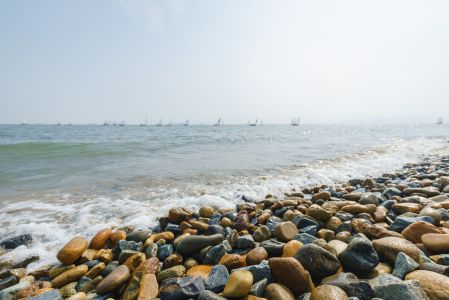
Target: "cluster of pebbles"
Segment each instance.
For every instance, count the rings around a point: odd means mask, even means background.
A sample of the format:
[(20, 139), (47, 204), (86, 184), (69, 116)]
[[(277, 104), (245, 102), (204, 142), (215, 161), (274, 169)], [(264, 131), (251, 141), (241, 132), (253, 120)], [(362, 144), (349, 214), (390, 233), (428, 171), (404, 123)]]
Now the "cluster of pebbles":
[[(209, 300), (232, 299), (306, 300), (375, 299), (396, 300), (449, 299), (449, 156), (428, 156), (419, 163), (405, 165), (402, 170), (376, 178), (356, 179), (330, 186), (316, 186), (290, 192), (281, 199), (268, 195), (260, 202), (243, 202), (234, 209), (222, 209), (204, 206), (197, 212), (182, 208), (171, 208), (167, 216), (159, 218), (159, 225), (146, 231), (135, 231), (130, 228), (103, 229), (89, 241), (82, 237), (75, 237), (59, 250), (57, 257), (61, 264), (27, 272), (26, 265), (37, 258), (32, 257), (14, 266), (0, 265), (0, 300), (21, 299), (68, 299), (73, 300), (96, 299), (152, 299), (173, 300), (190, 299)], [(0, 246), (7, 249), (32, 242), (31, 236), (23, 235), (1, 241)]]

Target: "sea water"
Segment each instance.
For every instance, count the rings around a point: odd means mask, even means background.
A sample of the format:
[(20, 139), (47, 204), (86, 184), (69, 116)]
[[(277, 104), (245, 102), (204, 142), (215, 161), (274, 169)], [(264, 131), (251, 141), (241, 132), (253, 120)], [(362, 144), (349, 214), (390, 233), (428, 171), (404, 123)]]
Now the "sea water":
[(55, 262), (55, 252), (74, 235), (81, 235), (89, 238), (102, 228), (129, 225), (141, 230), (156, 224), (156, 218), (167, 212), (170, 207), (182, 206), (194, 209), (206, 204), (221, 207), (234, 207), (242, 198), (260, 200), (268, 193), (281, 197), (283, 193), (306, 186), (377, 175), (401, 168), (403, 164), (419, 160), (422, 155), (435, 154), (449, 154), (449, 125), (308, 125), (295, 126), (285, 125), (270, 125), (256, 126), (236, 125), (214, 126), (206, 125), (174, 126), (24, 125), (0, 125), (0, 238), (21, 233), (31, 233), (35, 242), (29, 247), (22, 246), (8, 254), (16, 257), (37, 253), (42, 259), (29, 267)]

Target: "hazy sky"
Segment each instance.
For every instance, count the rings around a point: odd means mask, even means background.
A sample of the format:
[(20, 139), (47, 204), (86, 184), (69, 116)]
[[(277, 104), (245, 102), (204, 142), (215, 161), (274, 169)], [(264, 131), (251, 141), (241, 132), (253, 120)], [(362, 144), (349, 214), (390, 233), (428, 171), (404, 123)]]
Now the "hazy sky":
[(352, 121), (359, 122), (387, 121), (408, 122), (434, 122), (440, 115), (449, 122), (449, 1), (378, 1), (272, 1), (254, 0), (190, 1), (114, 0), (40, 1), (0, 0), (0, 123), (35, 122), (53, 123), (57, 121), (79, 123), (102, 122), (107, 119), (137, 123), (148, 117), (149, 122), (168, 121), (214, 122), (220, 116), (228, 123), (238, 123), (257, 118), (269, 123), (285, 123), (298, 114), (306, 123)]

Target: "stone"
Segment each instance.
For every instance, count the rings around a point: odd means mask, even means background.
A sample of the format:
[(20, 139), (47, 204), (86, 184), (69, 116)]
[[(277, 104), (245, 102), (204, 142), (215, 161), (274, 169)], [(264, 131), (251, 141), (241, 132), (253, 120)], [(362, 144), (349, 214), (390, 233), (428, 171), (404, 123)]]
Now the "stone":
[(436, 254), (444, 253), (448, 253), (449, 251), (449, 234), (448, 234), (427, 233), (423, 235), (421, 237), (422, 242), (427, 250), (432, 253), (438, 253)]
[(97, 259), (102, 261), (103, 263), (108, 264), (112, 261), (113, 257), (112, 250), (110, 249), (100, 249), (97, 253)]
[(249, 221), (248, 212), (244, 210), (241, 210), (237, 215), (234, 220), (234, 228), (238, 231), (246, 230), (250, 228), (251, 227), (251, 223)]
[(310, 274), (314, 280), (314, 281), (319, 282), (323, 278), (334, 274), (338, 271), (340, 267), (340, 263), (336, 257), (326, 250), (314, 244), (307, 244), (300, 248), (294, 256)]
[(206, 254), (203, 260), (203, 263), (209, 265), (214, 265), (218, 264), (220, 260), (226, 253), (226, 247), (223, 243), (212, 247)]
[[(133, 241), (137, 243), (142, 242), (140, 243), (145, 243), (149, 237), (150, 237), (152, 232), (147, 230), (139, 230), (128, 234), (126, 237), (126, 240), (129, 241)], [(176, 226), (178, 225), (174, 225), (172, 226)]]
[(131, 276), (122, 294), (121, 300), (131, 300), (136, 299), (139, 294), (140, 285), (143, 278), (146, 275), (147, 267), (146, 265), (142, 265), (138, 267), (137, 267), (131, 275)]
[(161, 287), (159, 293), (161, 300), (169, 300), (196, 299), (203, 290), (204, 292), (204, 284), (203, 280), (199, 277), (193, 277), (187, 276), (180, 278), (170, 278), (166, 280), (161, 283)]
[(258, 297), (263, 297), (265, 289), (268, 283), (267, 279), (263, 279), (253, 284), (250, 290), (250, 294), (255, 296)]
[(283, 242), (287, 242), (293, 239), (293, 238), (297, 233), (298, 235), (298, 229), (295, 224), (290, 221), (280, 223), (275, 227), (274, 232), (274, 236), (278, 239)]
[(421, 287), (419, 282), (415, 281), (402, 281), (396, 277), (389, 274), (385, 274), (370, 280), (369, 282), (373, 289), (376, 297), (384, 299), (405, 300), (427, 300), (429, 299), (426, 294)]
[(98, 250), (103, 249), (106, 244), (113, 233), (111, 229), (109, 227), (98, 232), (91, 240), (89, 245), (89, 249), (94, 249)]
[(78, 292), (80, 293), (77, 293), (66, 299), (69, 300), (88, 300), (86, 293), (82, 292)]
[(89, 270), (85, 275), (87, 277), (91, 279), (93, 279), (97, 276), (104, 270), (105, 266), (106, 265), (102, 262), (100, 262), (90, 269)]
[(126, 240), (126, 232), (122, 230), (117, 230), (110, 236), (109, 241), (110, 247), (115, 247), (120, 240)]
[(419, 204), (415, 203), (409, 203), (406, 202), (402, 203), (394, 204), (392, 207), (397, 213), (402, 214), (407, 212), (418, 213), (420, 212), (421, 208), (421, 207)]
[(217, 265), (213, 266), (210, 272), (205, 280), (205, 286), (207, 290), (210, 290), (216, 293), (223, 291), (224, 288), (229, 278), (229, 274), (227, 268), (223, 265)]
[(215, 246), (223, 241), (223, 235), (217, 234), (218, 235), (202, 236), (197, 236), (195, 235), (187, 236), (180, 241), (176, 247), (176, 251), (183, 255), (187, 256), (192, 255), (209, 246)]
[(121, 265), (116, 268), (99, 283), (96, 288), (96, 292), (99, 294), (105, 294), (113, 291), (119, 288), (129, 279), (130, 275), (129, 269), (125, 265)]
[(223, 296), (227, 298), (229, 297), (232, 298), (242, 297), (248, 294), (253, 283), (253, 276), (251, 272), (244, 270), (240, 270), (231, 273), (228, 281), (223, 291)]
[(226, 254), (220, 259), (219, 264), (223, 265), (229, 269), (234, 269), (244, 267), (246, 264), (245, 256), (242, 256), (238, 254)]
[(5, 278), (1, 280), (0, 281), (0, 291), (14, 285), (18, 282), (16, 277), (14, 276), (10, 276)]
[(23, 245), (27, 246), (31, 244), (33, 240), (32, 236), (29, 234), (20, 234), (22, 235), (17, 235), (4, 238), (0, 241), (0, 247), (5, 249), (7, 250), (11, 250)]
[(159, 261), (157, 257), (152, 257), (148, 259), (143, 263), (143, 264), (147, 265), (148, 269), (147, 268), (147, 273), (151, 274), (155, 274), (159, 271), (160, 267)]
[(405, 275), (417, 269), (419, 265), (419, 264), (403, 252), (399, 252), (396, 258), (393, 271), (392, 274), (393, 275), (401, 279), (404, 279)]
[(169, 210), (168, 218), (171, 223), (179, 224), (180, 223), (183, 221), (189, 220), (192, 214), (191, 212), (183, 208), (173, 208)]
[(336, 286), (330, 285), (321, 285), (311, 291), (310, 300), (347, 300), (348, 298), (345, 292), (340, 288)]
[(448, 299), (449, 291), (449, 277), (431, 271), (421, 270), (416, 270), (406, 275), (405, 280), (415, 280), (419, 282), (422, 288), (431, 300), (439, 300)]
[(172, 244), (165, 244), (160, 246), (159, 246), (157, 250), (157, 256), (160, 261), (162, 261), (174, 253), (174, 248)]
[(397, 256), (399, 252), (403, 252), (412, 258), (413, 260), (418, 261), (420, 256), (419, 249), (412, 243), (404, 239), (399, 238), (395, 237), (386, 237), (372, 241), (373, 245), (379, 256), (381, 260), (385, 261), (391, 264), (394, 264)]
[(374, 193), (365, 193), (367, 194), (363, 194), (358, 202), (363, 205), (370, 204), (379, 205), (379, 201), (377, 197)]
[(338, 259), (346, 271), (351, 272), (359, 276), (367, 275), (377, 266), (379, 262), (379, 258), (370, 240), (364, 235), (359, 233), (355, 235), (351, 238), (349, 243), (347, 247), (338, 255)]
[(340, 272), (328, 277), (324, 278), (321, 282), (321, 284), (337, 286), (338, 287), (345, 291), (346, 295), (350, 297), (356, 297), (360, 300), (371, 300), (374, 296), (374, 292), (371, 287), (370, 284), (364, 281), (360, 281), (357, 276), (351, 273), (346, 273)]
[(153, 274), (145, 274), (140, 283), (140, 287), (138, 295), (137, 300), (143, 300), (152, 299), (156, 298), (159, 292), (159, 286), (155, 275)]
[(268, 258), (268, 252), (262, 247), (258, 247), (249, 251), (246, 255), (246, 264), (249, 265), (256, 265), (260, 263), (264, 260)]
[(336, 252), (337, 256), (341, 253), (347, 248), (348, 244), (342, 241), (336, 239), (328, 242), (328, 245), (334, 248)]
[(270, 268), (267, 261), (263, 261), (263, 262), (257, 265), (253, 265), (244, 267), (237, 269), (232, 270), (231, 273), (243, 270), (248, 271), (252, 273), (254, 282), (255, 282), (259, 281), (263, 279), (267, 279), (270, 284), (272, 281), (271, 269)]
[(60, 288), (60, 292), (61, 292), (63, 298), (67, 298), (72, 296), (76, 294), (77, 292), (76, 288), (77, 282), (72, 282)]
[(143, 264), (143, 263), (146, 259), (145, 253), (139, 252), (126, 259), (123, 265), (127, 266), (130, 272), (132, 272), (138, 267)]
[(255, 243), (252, 236), (248, 234), (246, 235), (245, 235), (237, 237), (236, 241), (236, 245), (238, 249), (249, 249), (254, 247), (255, 245)]
[(184, 275), (186, 271), (185, 267), (182, 265), (178, 265), (161, 271), (157, 274), (157, 278), (158, 282), (161, 282), (166, 279), (176, 277), (180, 277)]
[(417, 243), (421, 243), (421, 239), (422, 235), (429, 233), (434, 233), (439, 234), (442, 232), (435, 226), (427, 222), (421, 221), (416, 221), (411, 224), (404, 229), (401, 233), (406, 239), (415, 244)]
[(275, 283), (270, 283), (265, 289), (265, 298), (269, 299), (270, 300), (295, 300), (295, 298), (291, 291), (288, 288), (281, 284)]
[(87, 248), (88, 243), (87, 240), (81, 237), (76, 237), (72, 239), (58, 252), (57, 257), (59, 261), (66, 265), (70, 265), (74, 263), (77, 259), (81, 257), (83, 253)]
[(199, 213), (200, 216), (206, 218), (211, 218), (214, 213), (214, 208), (210, 206), (204, 206), (200, 208)]
[[(137, 243), (133, 241), (120, 240), (116, 245), (113, 250), (113, 253), (114, 257), (118, 257), (120, 262), (123, 262), (124, 260), (142, 249), (142, 243)], [(128, 253), (132, 255), (125, 255), (128, 257), (122, 257), (122, 253), (127, 252)]]
[(414, 222), (418, 221), (422, 221), (427, 222), (433, 224), (435, 220), (431, 217), (427, 216), (421, 216), (411, 217), (404, 215), (399, 215), (390, 226), (389, 229), (393, 231), (400, 232), (406, 228), (408, 226)]
[(56, 289), (53, 289), (46, 292), (36, 296), (28, 298), (27, 300), (49, 300), (47, 299), (56, 300), (62, 300), (62, 297), (60, 291)]
[(299, 241), (304, 245), (312, 243), (317, 239), (316, 237), (311, 235), (307, 233), (300, 233), (294, 237), (294, 239)]
[(210, 273), (212, 269), (212, 265), (196, 265), (187, 270), (186, 275), (189, 276), (194, 277), (199, 276), (204, 279), (208, 278), (207, 277)]
[(216, 294), (211, 291), (207, 290), (205, 290), (201, 292), (198, 297), (198, 300), (227, 300), (227, 299)]
[(267, 240), (260, 243), (260, 247), (263, 247), (268, 253), (269, 257), (276, 256), (281, 256), (283, 252), (283, 250), (285, 243), (278, 241), (274, 239), (269, 239), (271, 240)]
[(271, 238), (270, 232), (267, 226), (263, 225), (259, 227), (258, 227), (253, 234), (253, 237), (254, 241), (258, 242), (262, 242)]
[(307, 209), (306, 215), (307, 215), (317, 220), (321, 221), (325, 221), (329, 219), (332, 215), (332, 212), (328, 211), (324, 209), (321, 206), (314, 204)]
[(290, 240), (292, 241), (287, 242), (283, 248), (283, 252), (282, 257), (293, 257), (296, 253), (303, 245), (300, 241), (294, 240)]
[(295, 258), (291, 257), (287, 257), (283, 258), (271, 258), (268, 260), (272, 275), (275, 282), (283, 285), (287, 287), (294, 295), (299, 295), (306, 291), (309, 285), (309, 277), (306, 270), (304, 268)]
[(57, 288), (59, 288), (69, 283), (76, 281), (87, 273), (88, 269), (88, 265), (80, 265), (78, 266), (70, 269), (62, 273), (57, 276), (51, 281), (52, 287)]
[(327, 201), (330, 200), (331, 196), (330, 192), (326, 191), (322, 191), (324, 192), (315, 193), (312, 197), (312, 202), (314, 202), (319, 199)]
[(118, 261), (114, 261), (106, 265), (106, 266), (101, 273), (101, 276), (106, 277), (108, 275), (117, 268), (118, 265)]

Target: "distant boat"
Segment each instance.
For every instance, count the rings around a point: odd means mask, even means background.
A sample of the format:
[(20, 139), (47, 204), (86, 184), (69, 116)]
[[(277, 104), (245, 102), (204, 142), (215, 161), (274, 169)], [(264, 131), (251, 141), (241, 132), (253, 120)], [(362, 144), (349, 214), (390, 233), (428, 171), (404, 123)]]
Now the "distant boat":
[(443, 120), (440, 116), (440, 118), (438, 118), (437, 123), (439, 125), (443, 124)]
[(117, 126), (118, 124), (114, 121), (112, 124), (112, 126)]
[(57, 126), (61, 126), (62, 125), (60, 121), (58, 120), (56, 124)]
[(25, 118), (20, 125), (28, 125), (28, 124)]
[(223, 122), (221, 118), (219, 118), (215, 124), (212, 126), (219, 126), (223, 125)]
[(183, 124), (183, 126), (189, 126), (189, 120), (186, 120)]
[(254, 123), (250, 123), (248, 120), (248, 125), (251, 126), (257, 126), (258, 122), (257, 118)]
[(123, 126), (122, 127), (126, 125), (124, 121), (122, 120), (119, 124), (119, 126)]
[(155, 125), (158, 126), (163, 126), (162, 121), (162, 119), (160, 119), (160, 121)]
[(66, 125), (71, 126), (72, 126), (72, 123), (70, 122)]
[(300, 124), (300, 118), (298, 117), (294, 118), (292, 118), (291, 125), (292, 126), (299, 126)]
[(103, 124), (103, 126), (109, 126), (110, 124), (109, 125), (108, 121), (105, 121)]

